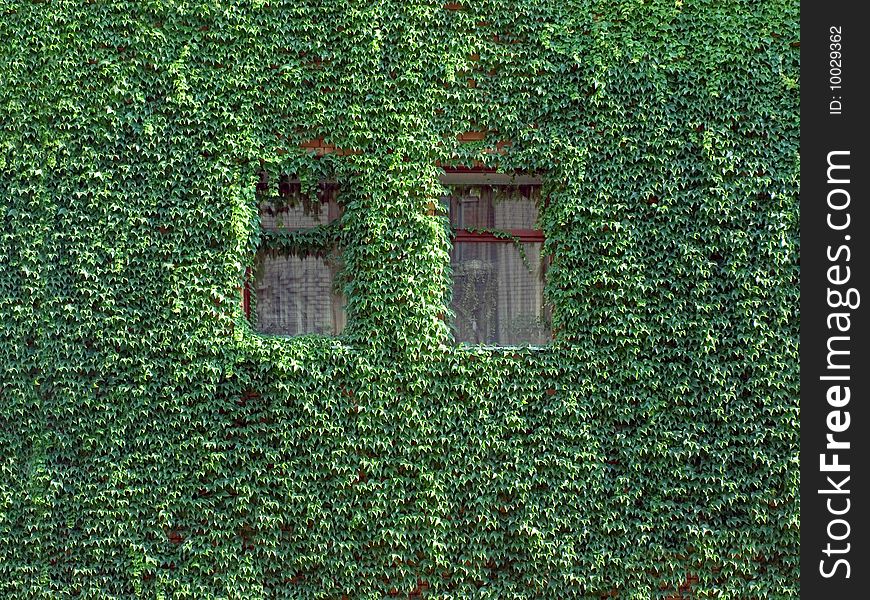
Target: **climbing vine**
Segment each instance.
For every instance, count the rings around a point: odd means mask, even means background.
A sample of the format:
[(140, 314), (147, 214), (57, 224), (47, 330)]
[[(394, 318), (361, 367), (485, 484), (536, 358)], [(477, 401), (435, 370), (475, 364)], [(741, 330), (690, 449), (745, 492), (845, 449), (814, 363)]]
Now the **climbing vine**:
[[(798, 595), (798, 251), (799, 39), (797, 2), (478, 0), (362, 3), (344, 0), (0, 1), (0, 598), (33, 598), (633, 598), (674, 597), (689, 577), (695, 597), (782, 598)], [(541, 173), (549, 200), (541, 212), (554, 338), (546, 348), (456, 347), (449, 332), (449, 227), (431, 208), (443, 191), (438, 176), (449, 167), (485, 167), (507, 173)], [(242, 312), (240, 287), (258, 252), (289, 247), (340, 248), (348, 322), (341, 336), (270, 337), (254, 333)], [(331, 180), (341, 187), (341, 219), (308, 234), (263, 233), (257, 220), (258, 183), (277, 187), (283, 176), (297, 178), (305, 191)]]

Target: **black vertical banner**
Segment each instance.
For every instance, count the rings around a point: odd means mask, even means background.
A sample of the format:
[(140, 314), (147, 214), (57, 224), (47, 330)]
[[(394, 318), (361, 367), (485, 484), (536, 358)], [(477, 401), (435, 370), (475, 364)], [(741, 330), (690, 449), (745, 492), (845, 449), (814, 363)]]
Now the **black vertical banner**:
[(801, 597), (806, 598), (864, 598), (870, 589), (870, 536), (866, 516), (870, 507), (868, 456), (870, 452), (870, 423), (867, 410), (870, 373), (868, 318), (870, 292), (866, 279), (870, 264), (867, 248), (870, 235), (868, 138), (866, 114), (870, 107), (865, 80), (870, 59), (870, 27), (859, 2), (823, 2), (818, 0), (801, 4), (801, 349)]

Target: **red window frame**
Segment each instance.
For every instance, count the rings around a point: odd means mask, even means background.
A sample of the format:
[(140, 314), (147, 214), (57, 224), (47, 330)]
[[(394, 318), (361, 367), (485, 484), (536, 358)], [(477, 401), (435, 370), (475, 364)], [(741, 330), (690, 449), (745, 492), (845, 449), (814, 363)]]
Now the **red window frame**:
[(469, 242), (510, 242), (543, 243), (545, 240), (542, 230), (512, 229), (501, 230), (512, 237), (502, 237), (489, 232), (483, 232), (471, 231), (464, 229), (453, 228), (454, 234), (454, 242), (462, 243)]
[(245, 318), (250, 322), (251, 320), (251, 284), (252, 286), (251, 277), (251, 270), (249, 266), (245, 271), (243, 288), (242, 293), (242, 307)]

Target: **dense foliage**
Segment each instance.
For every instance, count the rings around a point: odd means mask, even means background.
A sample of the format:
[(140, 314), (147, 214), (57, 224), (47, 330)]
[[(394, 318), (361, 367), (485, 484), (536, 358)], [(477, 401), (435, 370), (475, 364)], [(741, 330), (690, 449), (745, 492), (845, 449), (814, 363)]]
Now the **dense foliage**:
[[(693, 593), (743, 599), (795, 597), (798, 589), (798, 2), (645, 0), (570, 2), (559, 0), (390, 1), (320, 0), (0, 1), (0, 598), (377, 598), (414, 595), (435, 598), (645, 598), (672, 595), (689, 574), (699, 577)], [(450, 235), (443, 215), (431, 214), (441, 167), (476, 162), (511, 172), (540, 173), (551, 196), (540, 222), (553, 258), (546, 293), (554, 308), (555, 341), (543, 350), (454, 347), (448, 325)], [(344, 213), (327, 231), (306, 234), (317, 247), (341, 246), (349, 320), (343, 336), (282, 339), (254, 334), (241, 313), (239, 286), (260, 242), (255, 190), (260, 172), (340, 183)], [(305, 245), (292, 235), (262, 243)], [(319, 138), (332, 152), (311, 150)]]

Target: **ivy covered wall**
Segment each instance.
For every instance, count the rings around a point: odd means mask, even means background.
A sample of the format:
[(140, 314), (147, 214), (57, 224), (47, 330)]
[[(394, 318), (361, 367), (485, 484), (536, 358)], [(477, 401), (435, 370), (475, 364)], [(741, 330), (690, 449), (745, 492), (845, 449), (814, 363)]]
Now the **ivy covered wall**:
[[(694, 595), (747, 599), (795, 597), (798, 590), (798, 3), (794, 1), (441, 1), (0, 1), (0, 598), (530, 598), (669, 597), (692, 574)], [(554, 309), (554, 342), (542, 350), (453, 347), (445, 314), (449, 296), (449, 234), (445, 217), (431, 214), (442, 166), (478, 164), (542, 176), (551, 199), (540, 220), (552, 260), (546, 294)], [(333, 227), (283, 244), (341, 245), (349, 324), (341, 337), (274, 338), (254, 334), (241, 314), (239, 286), (259, 244), (255, 188), (261, 171), (340, 183), (345, 213)]]

